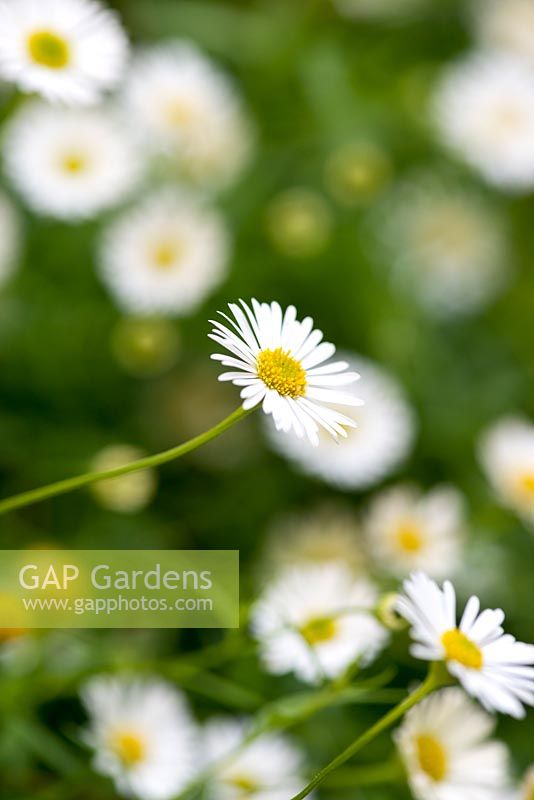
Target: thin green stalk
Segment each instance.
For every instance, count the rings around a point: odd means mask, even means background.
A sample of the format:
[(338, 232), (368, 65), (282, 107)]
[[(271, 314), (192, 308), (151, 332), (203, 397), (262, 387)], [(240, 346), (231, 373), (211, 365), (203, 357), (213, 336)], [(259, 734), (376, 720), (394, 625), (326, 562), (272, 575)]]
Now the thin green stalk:
[(315, 775), (313, 779), (297, 794), (290, 800), (302, 800), (310, 794), (317, 786), (323, 782), (328, 775), (347, 761), (381, 733), (389, 728), (409, 710), (430, 694), (450, 681), (449, 676), (444, 672), (442, 663), (437, 663), (432, 665), (427, 677), (420, 687), (385, 715), (376, 723), (359, 737), (348, 747)]
[(182, 444), (157, 454), (143, 458), (125, 465), (105, 471), (97, 472), (89, 472), (10, 497), (0, 501), (0, 515), (16, 509), (30, 505), (51, 497), (66, 493), (97, 482), (118, 477), (141, 470), (155, 467), (178, 458), (190, 452), (207, 443), (227, 430), (251, 412), (240, 407), (235, 411), (212, 428)]

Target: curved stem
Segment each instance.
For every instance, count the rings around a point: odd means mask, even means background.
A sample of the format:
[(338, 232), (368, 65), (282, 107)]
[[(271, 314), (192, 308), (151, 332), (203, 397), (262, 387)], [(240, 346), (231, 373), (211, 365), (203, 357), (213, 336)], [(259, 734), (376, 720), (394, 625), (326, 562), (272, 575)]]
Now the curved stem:
[(84, 486), (100, 481), (114, 478), (141, 470), (155, 467), (178, 458), (192, 451), (205, 444), (224, 432), (252, 412), (241, 407), (235, 411), (212, 428), (182, 444), (170, 449), (106, 471), (96, 472), (89, 472), (16, 495), (0, 501), (0, 515), (4, 514), (15, 509), (30, 505), (45, 499), (72, 491)]
[(366, 745), (401, 718), (405, 713), (431, 693), (443, 686), (449, 681), (448, 675), (444, 675), (442, 663), (433, 664), (425, 680), (420, 687), (385, 715), (376, 723), (359, 737), (355, 741), (314, 776), (310, 783), (290, 800), (302, 800), (310, 794), (314, 788), (321, 784), (330, 773), (341, 766)]

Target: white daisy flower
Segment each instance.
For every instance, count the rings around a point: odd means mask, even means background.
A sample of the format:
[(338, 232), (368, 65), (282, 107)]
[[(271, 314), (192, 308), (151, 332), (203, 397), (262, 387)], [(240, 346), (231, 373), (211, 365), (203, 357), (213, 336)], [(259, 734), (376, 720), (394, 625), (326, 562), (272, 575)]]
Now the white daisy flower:
[(352, 664), (357, 661), (363, 666), (371, 662), (387, 642), (388, 634), (372, 613), (378, 599), (376, 588), (364, 578), (355, 578), (350, 569), (341, 563), (330, 562), (322, 565), (305, 565), (288, 569), (268, 585), (251, 611), (251, 624), (254, 637), (258, 640), (262, 659), (268, 671), (275, 674), (293, 673), (306, 683), (316, 683), (339, 676)]
[(407, 713), (401, 726), (394, 736), (407, 773), (408, 779), (414, 797), (418, 800), (501, 800), (507, 784), (508, 752), (504, 744), (489, 739), (495, 727), (495, 719), (480, 709), (458, 687), (444, 689), (426, 699)]
[(508, 53), (534, 61), (534, 4), (533, 0), (485, 0), (474, 0), (473, 5), (473, 23), (475, 31), (481, 45), (493, 51), (500, 51)]
[(377, 563), (384, 571), (403, 576), (414, 570), (420, 569), (435, 577), (442, 577), (458, 570), (462, 553), (463, 533), (465, 523), (463, 498), (457, 490), (448, 486), (440, 486), (425, 494), (413, 486), (396, 486), (381, 493), (372, 500), (364, 527), (369, 548)]
[(534, 67), (522, 60), (500, 55), (485, 53), (474, 55), (448, 68), (438, 86), (435, 98), (434, 111), (437, 125), (444, 143), (464, 159), (489, 182), (503, 189), (525, 191), (534, 187)]
[(259, 303), (253, 298), (250, 307), (241, 300), (241, 305), (228, 304), (234, 319), (219, 311), (227, 324), (211, 320), (214, 328), (209, 337), (229, 351), (229, 354), (215, 354), (211, 357), (232, 370), (219, 375), (219, 380), (230, 381), (242, 388), (243, 409), (251, 409), (262, 403), (263, 412), (272, 416), (276, 428), (284, 433), (293, 432), (297, 438), (305, 437), (315, 446), (319, 441), (318, 433), (320, 426), (335, 439), (348, 436), (345, 428), (355, 426), (355, 422), (333, 406), (359, 406), (363, 401), (339, 388), (352, 383), (359, 377), (356, 372), (347, 372), (347, 362), (324, 363), (335, 354), (335, 345), (323, 341), (322, 331), (313, 328), (313, 321), (309, 316), (298, 322), (295, 306), (289, 306), (284, 313), (278, 303)]
[(135, 59), (129, 72), (123, 94), (123, 103), (134, 124), (145, 136), (147, 143), (154, 151), (166, 154), (176, 160), (182, 171), (194, 181), (225, 185), (238, 176), (249, 159), (252, 147), (251, 128), (233, 84), (193, 43), (176, 41), (140, 53)]
[(205, 727), (203, 739), (203, 750), (208, 766), (213, 768), (213, 774), (207, 786), (207, 796), (212, 800), (286, 800), (296, 794), (304, 783), (303, 776), (303, 758), (301, 753), (287, 736), (276, 733), (264, 733), (246, 745), (248, 726), (244, 721), (221, 718), (209, 721)]
[(534, 524), (534, 425), (526, 419), (518, 417), (506, 417), (493, 425), (482, 437), (479, 449), (480, 460), (491, 483), (503, 503), (521, 516), (527, 521)]
[(20, 225), (18, 216), (11, 202), (4, 193), (0, 193), (0, 286), (2, 286), (11, 276), (16, 268), (20, 247)]
[(397, 185), (373, 215), (374, 232), (388, 263), (395, 267), (394, 277), (402, 288), (409, 290), (430, 313), (440, 317), (473, 313), (493, 299), (504, 284), (508, 271), (509, 255), (502, 217), (481, 193), (447, 177), (438, 177), (433, 173), (423, 173)]
[(23, 108), (9, 123), (4, 144), (4, 158), (5, 170), (12, 183), (35, 212), (66, 220), (78, 220), (91, 217), (115, 205), (134, 187), (140, 176), (142, 168), (138, 151), (127, 131), (113, 116), (101, 110), (70, 110), (50, 107), (38, 102), (32, 102)]
[(71, 105), (83, 105), (97, 103), (103, 92), (116, 86), (124, 71), (128, 54), (128, 42), (116, 15), (94, 0), (0, 0), (0, 77), (16, 84), (25, 92), (38, 92), (47, 99)]
[(119, 794), (144, 800), (169, 800), (180, 792), (191, 779), (198, 764), (198, 745), (194, 724), (181, 694), (169, 685), (160, 681), (126, 681), (118, 678), (101, 676), (88, 681), (82, 692), (82, 699), (90, 718), (90, 726), (85, 738), (88, 744), (95, 750), (94, 767), (96, 771), (113, 779)]
[(307, 441), (293, 435), (282, 435), (269, 426), (267, 432), (272, 445), (304, 472), (314, 475), (334, 486), (346, 490), (371, 486), (393, 471), (409, 452), (414, 436), (414, 416), (400, 388), (392, 377), (371, 361), (355, 355), (346, 354), (345, 358), (350, 368), (363, 376), (358, 389), (364, 404), (350, 414), (357, 426), (347, 431), (347, 439), (340, 448), (334, 440), (320, 432), (319, 447), (312, 448)]
[(128, 312), (143, 314), (183, 315), (195, 310), (226, 276), (229, 253), (229, 238), (224, 222), (217, 211), (207, 208), (193, 198), (172, 190), (163, 190), (144, 199), (139, 205), (128, 211), (109, 227), (102, 242), (100, 271), (102, 279), (122, 309)]
[(501, 625), (505, 617), (503, 610), (485, 610), (480, 613), (480, 600), (475, 596), (470, 597), (458, 627), (456, 615), (456, 594), (451, 582), (445, 581), (442, 589), (423, 573), (417, 572), (404, 582), (405, 595), (401, 595), (397, 602), (397, 610), (412, 626), (411, 632), (414, 640), (411, 650), (414, 657), (429, 661), (445, 661), (449, 672), (458, 679), (467, 692), (478, 699), (489, 710), (496, 710), (518, 718), (526, 716), (523, 704), (534, 705), (534, 665), (534, 646), (516, 641), (514, 637), (504, 633)]

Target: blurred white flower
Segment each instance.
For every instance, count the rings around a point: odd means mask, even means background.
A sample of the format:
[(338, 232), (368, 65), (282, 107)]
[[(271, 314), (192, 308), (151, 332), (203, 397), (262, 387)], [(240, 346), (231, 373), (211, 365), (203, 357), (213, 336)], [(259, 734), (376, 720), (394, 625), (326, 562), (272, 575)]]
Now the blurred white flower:
[(119, 794), (144, 800), (169, 800), (179, 793), (191, 779), (198, 766), (198, 745), (196, 729), (182, 695), (170, 685), (158, 680), (127, 680), (114, 677), (99, 676), (89, 681), (82, 690), (82, 700), (89, 716), (90, 724), (84, 739), (95, 752), (93, 766), (96, 771), (113, 779)]
[(325, 250), (332, 232), (332, 216), (329, 206), (318, 192), (305, 188), (293, 187), (282, 192), (273, 198), (267, 209), (266, 220), (267, 231), (273, 244), (281, 253), (290, 258), (303, 259), (315, 257)]
[(6, 80), (15, 83), (25, 92), (38, 92), (47, 99), (71, 105), (84, 105), (96, 103), (104, 91), (116, 86), (125, 69), (128, 53), (128, 42), (116, 15), (94, 0), (0, 0), (0, 76)]
[(176, 41), (139, 53), (129, 71), (123, 94), (123, 104), (134, 125), (145, 137), (148, 146), (156, 153), (160, 152), (172, 157), (189, 179), (202, 183), (224, 185), (236, 178), (249, 160), (252, 148), (251, 128), (233, 84), (194, 44), (184, 41)]
[[(121, 513), (135, 513), (148, 505), (153, 498), (157, 487), (157, 473), (153, 470), (142, 470), (114, 478), (101, 481), (91, 485), (90, 489), (97, 502), (104, 508)], [(119, 444), (106, 447), (97, 453), (90, 466), (90, 471), (100, 472), (120, 467), (132, 462), (138, 460), (146, 455), (143, 451), (134, 446), (126, 444)]]
[(364, 578), (355, 578), (351, 570), (342, 563), (331, 562), (321, 565), (304, 565), (287, 569), (271, 582), (253, 607), (251, 614), (252, 631), (260, 646), (261, 657), (268, 671), (275, 674), (294, 673), (303, 681), (313, 683), (339, 676), (352, 664), (357, 661), (362, 665), (370, 663), (385, 645), (389, 635), (372, 613), (378, 599), (376, 588)]
[(440, 486), (424, 494), (416, 488), (406, 485), (388, 489), (375, 497), (371, 503), (364, 527), (370, 551), (379, 566), (384, 571), (403, 576), (414, 570), (421, 569), (435, 577), (444, 577), (457, 571), (461, 562), (464, 523), (464, 507), (462, 495), (454, 487)]
[(411, 624), (411, 634), (415, 642), (411, 648), (412, 656), (427, 661), (444, 661), (450, 674), (459, 680), (465, 690), (480, 701), (489, 711), (499, 711), (517, 718), (525, 717), (524, 705), (534, 705), (534, 645), (516, 641), (513, 636), (504, 633), (501, 624), (506, 617), (501, 609), (480, 611), (480, 600), (475, 596), (471, 596), (465, 607), (459, 627), (457, 623), (455, 588), (446, 580), (442, 589), (422, 572), (417, 572), (404, 582), (404, 593), (397, 601), (397, 612)]
[(203, 301), (226, 277), (229, 252), (229, 236), (222, 217), (216, 210), (206, 207), (194, 198), (170, 189), (164, 189), (146, 198), (138, 205), (126, 212), (107, 229), (103, 238), (100, 256), (100, 275), (119, 305), (124, 311), (142, 314), (184, 315), (196, 309)]
[(32, 102), (21, 109), (8, 124), (4, 146), (4, 161), (6, 174), (27, 203), (35, 212), (67, 220), (78, 220), (90, 217), (117, 204), (134, 186), (140, 177), (142, 169), (138, 151), (128, 132), (114, 116), (101, 110), (70, 110), (51, 107), (39, 102)]
[(429, 0), (333, 0), (335, 6), (342, 15), (347, 17), (356, 19), (363, 18), (377, 19), (400, 18), (404, 16), (412, 14), (426, 4)]
[(518, 417), (505, 417), (494, 424), (481, 438), (479, 449), (480, 460), (490, 482), (503, 503), (531, 523), (534, 523), (534, 425), (526, 419)]
[(17, 265), (17, 261), (20, 249), (21, 232), (18, 216), (11, 202), (4, 193), (0, 192), (0, 286), (2, 286), (11, 276)]
[(234, 385), (244, 387), (241, 392), (244, 409), (251, 409), (261, 404), (264, 413), (272, 416), (275, 428), (285, 434), (294, 434), (297, 439), (304, 438), (315, 447), (319, 442), (319, 430), (323, 429), (334, 439), (347, 436), (346, 427), (355, 426), (354, 421), (336, 409), (340, 406), (359, 406), (363, 402), (353, 394), (340, 388), (352, 383), (359, 377), (357, 373), (347, 371), (348, 364), (344, 361), (324, 364), (335, 354), (335, 345), (323, 341), (323, 332), (313, 327), (313, 321), (309, 316), (298, 322), (295, 306), (289, 306), (284, 312), (278, 303), (259, 303), (252, 298), (251, 308), (245, 303), (228, 305), (234, 319), (219, 311), (226, 324), (211, 320), (214, 328), (209, 337), (230, 352), (223, 354), (215, 354), (211, 357), (233, 370), (219, 375), (220, 381), (231, 381)]
[(317, 476), (332, 485), (344, 489), (363, 488), (375, 484), (394, 469), (407, 456), (414, 437), (414, 417), (401, 389), (392, 377), (371, 361), (352, 354), (345, 354), (345, 358), (350, 369), (355, 370), (362, 376), (357, 389), (365, 405), (351, 411), (351, 417), (356, 421), (356, 427), (347, 430), (347, 440), (340, 446), (330, 437), (320, 433), (319, 446), (312, 448), (308, 442), (293, 435), (282, 435), (269, 426), (267, 432), (272, 445), (304, 472)]
[(437, 87), (434, 103), (434, 113), (437, 126), (444, 143), (465, 160), (490, 183), (505, 190), (526, 191), (534, 187), (534, 66), (514, 57), (490, 53), (478, 53), (447, 68)]
[(207, 796), (212, 800), (286, 800), (296, 794), (305, 782), (303, 778), (303, 761), (302, 754), (289, 738), (282, 734), (264, 733), (246, 745), (246, 738), (249, 731), (247, 725), (244, 721), (222, 718), (210, 720), (205, 726), (202, 744), (202, 748), (208, 767), (212, 767), (214, 771), (207, 785)]
[(491, 300), (503, 286), (508, 270), (509, 255), (502, 217), (482, 194), (455, 181), (438, 177), (434, 174), (424, 173), (399, 184), (378, 207), (373, 216), (374, 234), (385, 253), (386, 259), (395, 269), (394, 277), (401, 286), (410, 291), (429, 312), (437, 316), (449, 316), (475, 312)]
[(533, 0), (474, 0), (472, 18), (475, 31), (481, 46), (486, 47), (491, 50), (505, 52), (534, 61), (534, 4)]
[(395, 736), (396, 742), (406, 769), (410, 786), (416, 800), (451, 800), (455, 798), (470, 798), (478, 800), (502, 800), (507, 783), (508, 753), (504, 744), (489, 739), (495, 727), (495, 719), (475, 705), (458, 687), (444, 689), (426, 699), (408, 712)]

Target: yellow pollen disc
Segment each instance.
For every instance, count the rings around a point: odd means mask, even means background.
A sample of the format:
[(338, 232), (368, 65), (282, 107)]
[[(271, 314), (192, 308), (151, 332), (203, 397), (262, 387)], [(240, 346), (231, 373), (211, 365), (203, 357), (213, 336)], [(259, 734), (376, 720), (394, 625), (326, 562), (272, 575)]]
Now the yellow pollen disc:
[(77, 153), (69, 153), (64, 156), (62, 160), (62, 166), (65, 172), (72, 174), (78, 174), (84, 171), (87, 166), (87, 159), (83, 154)]
[(30, 36), (27, 41), (28, 52), (34, 63), (52, 69), (62, 69), (69, 65), (70, 59), (70, 48), (69, 43), (55, 32), (47, 30), (34, 31)]
[(146, 747), (144, 741), (137, 733), (128, 731), (123, 731), (114, 735), (111, 746), (115, 753), (125, 766), (130, 767), (137, 765), (144, 760), (146, 752)]
[(423, 538), (419, 527), (413, 523), (407, 522), (400, 525), (396, 533), (397, 543), (400, 549), (408, 553), (417, 553), (423, 548)]
[(312, 646), (332, 640), (337, 635), (337, 625), (335, 619), (325, 617), (319, 618), (311, 619), (300, 628), (300, 633), (308, 645)]
[(420, 767), (433, 781), (440, 782), (445, 778), (447, 770), (447, 758), (445, 750), (439, 742), (434, 737), (427, 735), (422, 735), (417, 738), (416, 743), (417, 756)]
[(175, 100), (167, 104), (165, 108), (165, 117), (169, 124), (178, 128), (187, 126), (193, 120), (193, 111), (189, 103), (188, 103), (183, 100)]
[(152, 251), (152, 261), (155, 267), (161, 270), (167, 270), (175, 266), (183, 253), (184, 248), (177, 239), (174, 241), (168, 240), (166, 241), (162, 241), (155, 246)]
[(529, 472), (522, 475), (519, 480), (520, 488), (525, 492), (530, 495), (534, 495), (534, 472)]
[(229, 782), (230, 782), (233, 787), (241, 792), (244, 796), (253, 795), (259, 788), (257, 783), (250, 777), (246, 775), (237, 775), (231, 778)]
[(305, 395), (307, 383), (306, 372), (300, 363), (287, 352), (280, 347), (273, 350), (264, 350), (259, 353), (256, 366), (258, 376), (268, 388), (277, 391), (279, 395), (292, 398), (297, 398)]
[(480, 670), (483, 666), (483, 654), (479, 647), (459, 630), (455, 628), (444, 633), (441, 638), (441, 641), (445, 650), (445, 659), (455, 661), (470, 669)]

